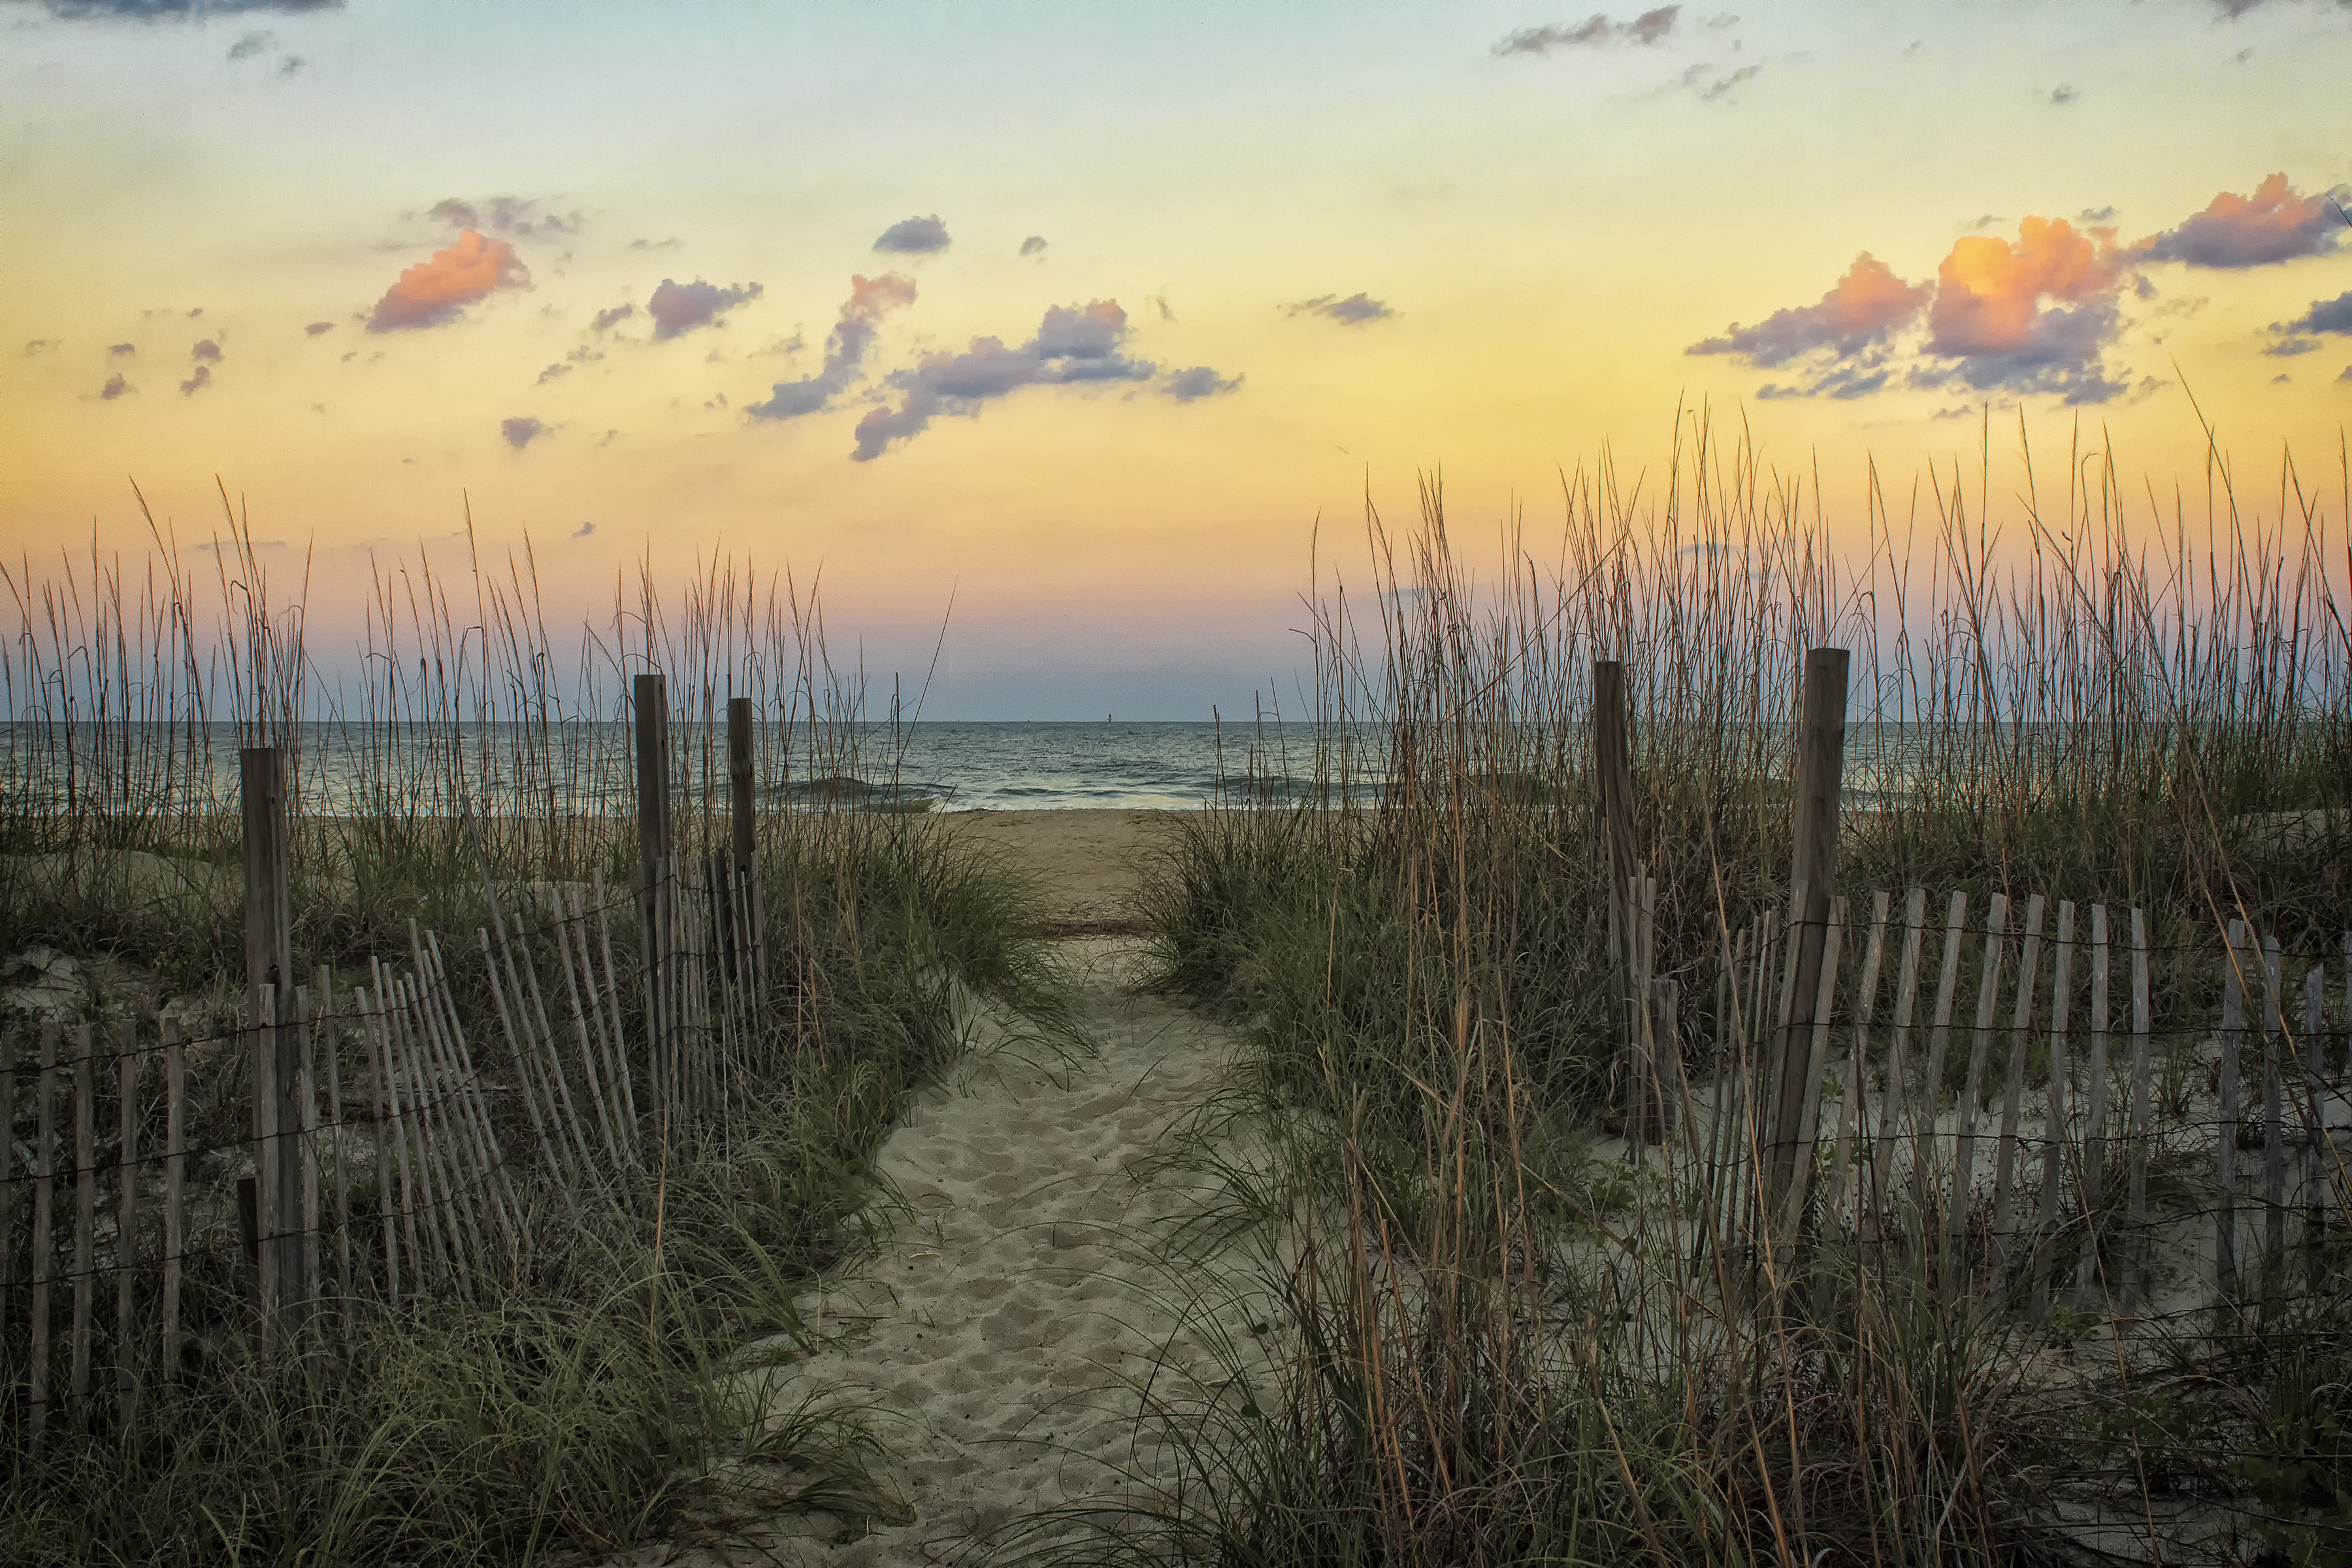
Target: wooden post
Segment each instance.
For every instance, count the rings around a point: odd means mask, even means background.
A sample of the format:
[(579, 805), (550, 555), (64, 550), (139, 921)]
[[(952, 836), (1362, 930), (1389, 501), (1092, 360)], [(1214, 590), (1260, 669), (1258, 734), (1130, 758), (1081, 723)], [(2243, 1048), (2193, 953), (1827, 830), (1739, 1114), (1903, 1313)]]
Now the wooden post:
[(674, 961), (668, 943), (670, 889), (665, 886), (665, 870), (672, 852), (665, 677), (648, 672), (633, 678), (633, 709), (639, 858), (638, 889), (644, 952), (649, 1054), (657, 1100), (656, 1112), (667, 1121), (676, 1090), (674, 1055), (676, 1041), (669, 1016), (675, 982)]
[(1840, 802), (1849, 659), (1848, 649), (1818, 647), (1806, 653), (1791, 806), (1793, 847), (1790, 886), (1803, 889), (1804, 907), (1794, 911), (1790, 941), (1794, 967), (1791, 1011), (1781, 1033), (1766, 1195), (1773, 1212), (1784, 1211), (1801, 1163), (1810, 1160), (1811, 1149), (1801, 1146), (1800, 1131), (1813, 1121), (1802, 1097), (1815, 1078), (1810, 1063), (1824, 994), (1821, 980), (1832, 902), (1836, 895)]
[(2229, 924), (2226, 942), (2218, 1088), (2219, 1097), (2216, 1160), (2217, 1203), (2215, 1277), (2217, 1295), (2225, 1307), (2237, 1293), (2234, 1196), (2237, 1174), (2239, 1098), (2239, 1047), (2244, 1021), (2245, 967), (2252, 962), (2254, 951), (2244, 921), (2233, 918)]
[(732, 977), (740, 986), (757, 984), (761, 918), (757, 891), (757, 841), (758, 810), (754, 703), (751, 696), (730, 697), (728, 703), (728, 749), (730, 789), (730, 819), (732, 858), (731, 879), (739, 926), (733, 946), (738, 973)]
[(299, 1313), (315, 1292), (304, 1266), (303, 1242), (297, 1218), (301, 1213), (301, 1163), (299, 1148), (301, 1080), (299, 1030), (280, 1021), (296, 979), (291, 959), (288, 843), (289, 792), (288, 752), (281, 747), (247, 747), (240, 752), (244, 868), (246, 881), (246, 985), (249, 995), (258, 987), (268, 986), (280, 1004), (268, 1020), (256, 1019), (256, 1065), (266, 1053), (269, 1070), (253, 1075), (258, 1094), (267, 1083), (271, 1100), (266, 1110), (257, 1105), (256, 1137), (273, 1142), (261, 1163), (275, 1182), (275, 1189), (261, 1194), (263, 1277), (275, 1284), (274, 1308), (281, 1313)]
[(1637, 1055), (1641, 1041), (1633, 1009), (1643, 1003), (1634, 986), (1636, 863), (1639, 858), (1633, 820), (1629, 727), (1622, 662), (1598, 659), (1593, 665), (1591, 728), (1594, 748), (1596, 823), (1599, 852), (1605, 879), (1611, 1018), (1614, 1058), (1626, 1078), (1629, 1153), (1638, 1147), (1641, 1137), (1638, 1098), (1643, 1076)]

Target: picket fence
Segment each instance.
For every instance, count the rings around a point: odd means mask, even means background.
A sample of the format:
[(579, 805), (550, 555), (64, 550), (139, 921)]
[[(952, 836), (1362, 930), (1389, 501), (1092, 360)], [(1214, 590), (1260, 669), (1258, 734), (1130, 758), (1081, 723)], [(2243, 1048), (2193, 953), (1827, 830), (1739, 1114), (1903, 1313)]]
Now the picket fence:
[[(359, 1313), (445, 1294), (471, 1298), (519, 1264), (535, 1208), (643, 1207), (662, 1151), (683, 1135), (729, 1137), (757, 1050), (775, 1048), (761, 1025), (768, 984), (757, 882), (721, 851), (616, 900), (603, 884), (510, 888), (477, 936), (490, 1005), (468, 1018), (437, 935), (412, 925), (404, 963), (371, 960), (362, 983), (342, 988), (323, 966), (307, 985), (257, 988), (239, 1027), (192, 1037), (171, 1017), (42, 1024), (0, 1035), (0, 1437), (37, 1455), (58, 1435), (127, 1426), (214, 1355), (281, 1361), (333, 1353)], [(638, 915), (646, 963), (615, 960), (611, 917)], [(276, 1082), (276, 1063), (299, 1063), (290, 1096)], [(241, 1060), (249, 1107), (229, 1102)]]
[[(2219, 964), (2220, 1022), (2160, 1037), (2151, 1015), (2149, 931), (2144, 910), (2055, 905), (1993, 894), (1973, 924), (1966, 892), (1948, 895), (1937, 949), (1924, 889), (1910, 889), (1896, 920), (1888, 892), (1874, 892), (1861, 942), (1851, 941), (1847, 900), (1830, 901), (1811, 1023), (1795, 995), (1804, 892), (1729, 936), (1715, 967), (1714, 1038), (1689, 1054), (1702, 1070), (1693, 1085), (1672, 982), (1653, 978), (1654, 884), (1643, 873), (1633, 881), (1632, 995), (1648, 998), (1626, 1071), (1629, 1149), (1664, 1141), (1697, 1177), (1704, 1200), (1697, 1246), (1752, 1262), (1827, 1237), (1908, 1250), (1968, 1289), (2017, 1290), (2036, 1321), (2061, 1300), (2079, 1310), (2145, 1308), (2166, 1279), (2196, 1278), (2221, 1305), (2289, 1285), (2294, 1248), (2319, 1266), (2321, 1244), (2352, 1215), (2342, 1138), (2352, 995), (2352, 933), (2344, 934), (2336, 1020), (2324, 963), (2303, 962), (2298, 984), (2276, 938), (2231, 920), (2220, 952), (2165, 953), (2177, 964)], [(2169, 1182), (2172, 1203), (2151, 1201), (2151, 1164), (2205, 1177)], [(1944, 1103), (1948, 1069), (1966, 1064), (1954, 1103)], [(1973, 1017), (1959, 1010), (1973, 981)]]

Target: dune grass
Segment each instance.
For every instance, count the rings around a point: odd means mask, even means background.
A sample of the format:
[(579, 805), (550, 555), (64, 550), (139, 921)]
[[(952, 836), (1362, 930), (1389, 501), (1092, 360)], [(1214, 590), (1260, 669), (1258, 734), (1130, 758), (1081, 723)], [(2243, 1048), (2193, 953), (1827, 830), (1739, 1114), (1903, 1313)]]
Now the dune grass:
[(1925, 516), (1899, 525), (1874, 499), (1863, 548), (1834, 550), (1802, 493), (1700, 427), (1663, 479), (1626, 486), (1607, 464), (1570, 479), (1558, 553), (1514, 532), (1498, 581), (1476, 582), (1452, 544), (1436, 488), (1406, 533), (1369, 519), (1378, 580), (1318, 601), (1316, 742), (1288, 767), (1303, 807), (1216, 809), (1190, 823), (1147, 891), (1166, 984), (1226, 1011), (1250, 1036), (1251, 1074), (1202, 1120), (1191, 1155), (1227, 1177), (1229, 1233), (1257, 1226), (1265, 1260), (1240, 1296), (1197, 1301), (1200, 1321), (1224, 1324), (1229, 1394), (1201, 1409), (1160, 1411), (1189, 1435), (1189, 1474), (1143, 1512), (1108, 1521), (1083, 1558), (1249, 1563), (2060, 1562), (2136, 1531), (2170, 1561), (2337, 1562), (2352, 1548), (2352, 1289), (2337, 1268), (2285, 1306), (2221, 1327), (2147, 1321), (2120, 1333), (2062, 1311), (2042, 1328), (1894, 1256), (1765, 1260), (1761, 1287), (1685, 1245), (1701, 1196), (1658, 1172), (1592, 1161), (1613, 1109), (1603, 897), (1587, 734), (1591, 659), (1623, 659), (1633, 710), (1639, 839), (1659, 884), (1659, 972), (1682, 980), (1687, 1042), (1710, 1039), (1713, 969), (1733, 930), (1787, 877), (1789, 759), (1801, 657), (1811, 645), (1852, 647), (1842, 888), (2045, 894), (2147, 909), (2158, 932), (2159, 1028), (2192, 1029), (2212, 1016), (2221, 921), (2242, 913), (2306, 957), (2327, 957), (2352, 920), (2352, 693), (2340, 529), (2286, 469), (2276, 512), (2239, 504), (2217, 452), (2209, 516), (2132, 502), (2106, 455), (2074, 452), (2063, 509), (2042, 512), (2025, 452), (2006, 542), (1988, 521), (1984, 488), (1930, 475)]

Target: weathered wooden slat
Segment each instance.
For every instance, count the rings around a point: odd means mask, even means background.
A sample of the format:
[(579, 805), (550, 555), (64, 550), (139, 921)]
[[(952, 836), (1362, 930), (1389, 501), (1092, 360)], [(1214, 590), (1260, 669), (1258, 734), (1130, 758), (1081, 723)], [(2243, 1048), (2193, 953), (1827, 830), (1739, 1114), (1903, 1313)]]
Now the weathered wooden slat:
[(509, 1247), (518, 1243), (518, 1228), (523, 1222), (523, 1209), (489, 1110), (487, 1088), (477, 1070), (456, 1002), (454, 988), (435, 932), (425, 931), (425, 938), (437, 994), (441, 1001), (445, 1041), (456, 1052), (456, 1061), (479, 1140), (509, 1220), (508, 1237)]
[(2054, 1261), (2053, 1254), (2062, 1196), (2061, 1187), (2071, 1119), (2071, 1064), (2067, 1040), (2073, 996), (2072, 972), (2075, 910), (2072, 900), (2061, 902), (2054, 955), (2041, 1191), (2036, 1217), (2034, 1244), (2035, 1280), (2032, 1316), (2036, 1322), (2046, 1317), (2050, 1302), (2050, 1282)]
[(1936, 1163), (1948, 1046), (1959, 965), (1966, 936), (1967, 894), (1957, 890), (1949, 896), (1937, 985), (1930, 1020), (1928, 1047), (1913, 1151), (1913, 1185), (1924, 1238), (1939, 1194), (1940, 1178)]
[[(403, 1111), (388, 1008), (390, 998), (383, 987), (381, 967), (371, 963), (377, 984), (373, 998), (363, 992), (361, 1004), (372, 1034), (371, 1051), (381, 1098), (379, 1108), (379, 1147), (389, 1141), (399, 1169), (398, 1218), (413, 1275), (413, 1289), (423, 1292), (429, 1265), (416, 1226), (416, 1174), (410, 1149), (409, 1131)], [(388, 1251), (388, 1284), (392, 1303), (397, 1307), (400, 1295), (398, 1252), (396, 1247)], [(387, 1218), (387, 1242), (394, 1240)]]
[(1789, 1176), (1786, 1196), (1779, 1218), (1784, 1235), (1792, 1238), (1799, 1233), (1810, 1191), (1813, 1165), (1812, 1152), (1817, 1144), (1820, 1096), (1829, 1053), (1832, 1000), (1834, 996), (1847, 907), (1843, 894), (1832, 898), (1815, 986), (1817, 994), (1810, 1016), (1812, 1021), (1806, 1031), (1809, 1046), (1802, 1064), (1804, 1089), (1793, 1137), (1799, 1155)]
[(509, 997), (509, 984), (500, 980), (500, 954), (493, 951), (489, 931), (478, 929), (495, 1007), (542, 1160), (559, 1188), (569, 1194), (572, 1188), (564, 1163), (564, 1152), (531, 1068), (535, 1050), (518, 1031), (518, 1026), (528, 1026)]
[(2324, 966), (2315, 963), (2307, 971), (2305, 983), (2305, 1109), (2309, 1131), (2307, 1142), (2305, 1241), (2315, 1269), (2325, 1268), (2325, 1259), (2320, 1250), (2327, 1227), (2327, 1195), (2332, 1185), (2329, 1166), (2330, 1142), (2325, 1117), (2326, 1068)]
[(1882, 889), (1874, 893), (1872, 917), (1857, 992), (1856, 1017), (1850, 1034), (1849, 1059), (1833, 1149), (1829, 1204), (1832, 1209), (1849, 1205), (1857, 1236), (1864, 1230), (1864, 1205), (1858, 1191), (1849, 1195), (1849, 1174), (1860, 1175), (1852, 1166), (1855, 1142), (1861, 1140), (1866, 1149), (1869, 1131), (1864, 1113), (1868, 1084), (1867, 1039), (1873, 1020), (1890, 909), (1890, 895)]
[(167, 1016), (161, 1024), (166, 1086), (166, 1141), (163, 1275), (160, 1303), (161, 1380), (166, 1386), (177, 1382), (182, 1363), (181, 1297), (184, 1274), (185, 1228), (186, 1091), (184, 1047), (177, 1021)]
[(93, 1026), (86, 1022), (79, 1026), (73, 1076), (76, 1200), (69, 1395), (74, 1429), (79, 1433), (87, 1429), (89, 1418), (88, 1401), (91, 1368), (94, 1292), (97, 1167), (95, 1128), (95, 1089), (92, 1068), (96, 1047)]
[(341, 1088), (340, 1061), (344, 1036), (336, 1009), (331, 968), (321, 963), (317, 972), (320, 1053), (326, 1067), (329, 1120), (328, 1150), (333, 1171), (334, 1218), (337, 1244), (337, 1283), (341, 1319), (347, 1336), (352, 1327), (352, 1304), (354, 1299), (354, 1278), (349, 1194), (349, 1158), (348, 1119)]
[(2263, 1029), (2264, 1251), (2261, 1269), (2266, 1294), (2277, 1287), (2277, 1274), (2285, 1255), (2285, 1212), (2283, 1079), (2282, 1058), (2284, 1023), (2281, 949), (2275, 931), (2263, 938), (2264, 1006)]
[(137, 1268), (137, 1204), (140, 1172), (138, 1147), (138, 1060), (135, 1034), (130, 1018), (120, 1019), (117, 1029), (118, 1126), (117, 1195), (118, 1206), (114, 1269), (116, 1279), (115, 1369), (120, 1420), (127, 1425), (135, 1391), (137, 1371), (134, 1335), (134, 1284)]
[(596, 1061), (597, 1050), (588, 1024), (562, 899), (551, 883), (542, 886), (543, 902), (551, 921), (550, 934), (562, 973), (581, 1069), (606, 1156), (615, 1169), (621, 1165), (620, 1145)]
[(1967, 1076), (1959, 1104), (1954, 1146), (1953, 1189), (1949, 1209), (1948, 1229), (1957, 1247), (1965, 1248), (1975, 1167), (1976, 1126), (1982, 1101), (1982, 1089), (2005, 955), (2007, 895), (1995, 893), (1989, 908), (1979, 986), (1977, 1013)]
[(0, 1024), (0, 1344), (6, 1344), (16, 1282), (14, 1270), (18, 1178), (15, 1163), (16, 1142), (14, 1131), (17, 1101), (16, 1057), (17, 1026), (12, 1021)]
[(2026, 1060), (2030, 1051), (2035, 994), (2038, 984), (2042, 924), (2047, 903), (2042, 894), (2030, 897), (2012, 1011), (2009, 1059), (1996, 1155), (1996, 1179), (1992, 1227), (1997, 1256), (2005, 1266), (2013, 1232), (2014, 1170)]
[(600, 867), (592, 871), (593, 888), (596, 902), (599, 942), (604, 971), (606, 1005), (615, 1053), (620, 1065), (619, 1077), (625, 1110), (625, 1123), (629, 1129), (635, 1160), (643, 1164), (643, 1148), (634, 1085), (628, 1065), (627, 1039), (619, 990), (619, 968), (614, 961), (610, 942), (609, 917), (610, 903)]
[(2218, 1295), (2225, 1304), (2237, 1295), (2235, 1189), (2237, 1185), (2240, 1037), (2243, 1027), (2246, 982), (2257, 951), (2242, 919), (2231, 920), (2225, 951), (2216, 1148), (2215, 1283)]
[[(1871, 1163), (1870, 1209), (1875, 1236), (1894, 1229), (1889, 1187), (1895, 1163), (1895, 1140), (1912, 1117), (1908, 1077), (1909, 1036), (1915, 1022), (1926, 918), (1926, 890), (1915, 886), (1906, 894), (1904, 942), (1898, 963), (1895, 1009), (1890, 1034), (1885, 1071), (1886, 1088), (1881, 1109), (1879, 1131)], [(1935, 1102), (1932, 1086), (1925, 1098), (1931, 1113)]]
[[(510, 1257), (517, 1239), (512, 1218), (508, 1214), (486, 1128), (487, 1119), (478, 1103), (469, 1074), (463, 1069), (451, 1037), (455, 1005), (415, 922), (411, 920), (412, 950), (417, 967), (412, 987), (416, 997), (417, 1033), (426, 1064), (441, 1086), (442, 1120), (453, 1141), (452, 1160), (467, 1181), (469, 1218), (487, 1213)], [(479, 1249), (483, 1237), (477, 1237), (478, 1256), (486, 1269), (489, 1265), (488, 1253)]]
[(299, 1218), (302, 1297), (295, 1303), (292, 1317), (301, 1348), (306, 1353), (319, 1350), (320, 1279), (320, 1189), (319, 1124), (316, 1089), (316, 1031), (310, 993), (306, 985), (295, 989), (295, 1026), (298, 1036), (299, 1081), (297, 1089)]
[(360, 1040), (367, 1061), (373, 1147), (384, 1264), (383, 1288), (387, 1303), (395, 1310), (399, 1306), (401, 1240), (393, 1174), (393, 1137), (388, 1110), (384, 1062), (378, 1042), (377, 1028), (367, 986), (362, 985), (354, 989), (353, 1005), (360, 1026)]
[(278, 1203), (280, 1194), (278, 1168), (282, 1152), (279, 1137), (276, 988), (268, 984), (251, 986), (250, 1056), (255, 1175), (254, 1233), (256, 1332), (262, 1361), (274, 1360), (278, 1342), (280, 1252), (277, 1241), (281, 1222)]
[(472, 1217), (452, 1163), (455, 1156), (453, 1142), (438, 1113), (440, 1094), (431, 1077), (415, 1037), (420, 1026), (413, 979), (387, 973), (394, 1004), (390, 1013), (398, 1054), (400, 1080), (407, 1089), (413, 1131), (418, 1146), (420, 1173), (436, 1237), (446, 1244), (442, 1256), (449, 1264), (457, 1288), (469, 1297), (474, 1292), (467, 1225)]
[(56, 1167), (59, 1153), (55, 1117), (59, 1026), (53, 1018), (41, 1024), (34, 1221), (30, 1270), (30, 1366), (28, 1370), (28, 1421), (32, 1448), (37, 1458), (42, 1453), (52, 1386), (52, 1283), (55, 1277), (54, 1236)]
[(2148, 942), (2145, 911), (2135, 907), (2130, 912), (2132, 1062), (2127, 1134), (2129, 1156), (2126, 1218), (2130, 1236), (2132, 1262), (2125, 1292), (2127, 1301), (2145, 1301), (2152, 1296), (2154, 1286), (2153, 1246), (2147, 1226), (2147, 1194), (2153, 1107), (2150, 1065), (2151, 1007), (2147, 954)]
[(2106, 1148), (2106, 1117), (2110, 1086), (2109, 1040), (2111, 955), (2107, 912), (2103, 903), (2090, 906), (2091, 941), (2089, 987), (2090, 1058), (2086, 1081), (2086, 1109), (2082, 1184), (2085, 1228), (2075, 1272), (2075, 1301), (2078, 1310), (2090, 1306), (2095, 1287), (2101, 1234), (2105, 1222), (2103, 1205)]

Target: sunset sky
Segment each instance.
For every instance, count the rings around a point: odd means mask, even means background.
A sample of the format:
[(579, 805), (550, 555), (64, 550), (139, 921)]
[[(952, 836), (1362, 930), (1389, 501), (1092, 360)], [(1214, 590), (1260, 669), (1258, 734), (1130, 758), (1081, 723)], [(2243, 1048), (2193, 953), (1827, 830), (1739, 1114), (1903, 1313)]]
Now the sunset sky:
[(2183, 384), (2273, 496), (2282, 443), (2332, 486), (2352, 384), (2352, 5), (2323, 0), (1711, 5), (1609, 10), (1509, 4), (504, 4), (352, 0), (341, 5), (0, 0), (0, 548), (43, 574), (61, 545), (144, 547), (132, 479), (189, 543), (217, 526), (216, 475), (291, 564), (312, 548), (313, 641), (349, 642), (370, 563), (453, 553), (467, 500), (486, 550), (533, 545), (551, 612), (610, 603), (614, 574), (650, 554), (659, 576), (724, 552), (822, 576), (835, 649), (919, 674), (953, 596), (933, 717), (1206, 719), (1291, 668), (1316, 518), (1330, 541), (1360, 530), (1364, 494), (1409, 517), (1417, 473), (1442, 467), (1456, 529), (1557, 518), (1559, 476), (1607, 445), (1628, 472), (1664, 463), (1679, 404), (1749, 426), (1769, 461), (1823, 476), (1833, 527), (1857, 527), (1864, 460), (1901, 478), (1976, 450), (1986, 407), (2011, 448), (2019, 409), (2062, 449), (2078, 415), (2130, 474), (2201, 483), (2204, 440)]

